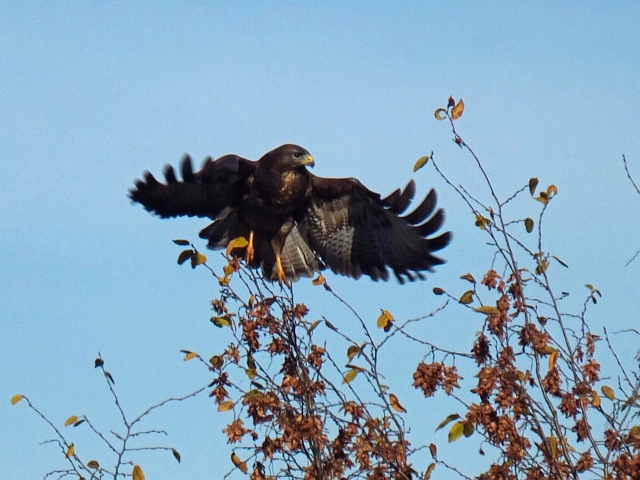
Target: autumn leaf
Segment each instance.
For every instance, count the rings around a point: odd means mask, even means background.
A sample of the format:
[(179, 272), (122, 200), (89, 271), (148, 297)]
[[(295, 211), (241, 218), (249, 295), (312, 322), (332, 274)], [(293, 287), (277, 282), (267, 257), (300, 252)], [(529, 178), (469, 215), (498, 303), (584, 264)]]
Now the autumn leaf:
[(174, 457), (178, 462), (179, 464), (181, 461), (181, 456), (179, 452), (176, 449), (172, 448), (171, 449), (172, 453)]
[(473, 424), (467, 422), (463, 422), (464, 424), (463, 428), (463, 432), (464, 436), (468, 438), (469, 437), (474, 433), (475, 429)]
[(17, 394), (13, 396), (10, 401), (12, 405), (16, 405), (18, 403), (24, 398), (23, 395), (19, 394)]
[(94, 368), (102, 367), (104, 365), (104, 361), (99, 356), (97, 359), (96, 357), (94, 364)]
[(134, 465), (132, 473), (132, 480), (145, 480), (145, 476), (140, 466), (138, 465)]
[(475, 225), (481, 229), (481, 230), (485, 230), (488, 225), (490, 224), (490, 220), (486, 218), (479, 214), (476, 214), (476, 216)]
[(246, 462), (241, 461), (239, 457), (234, 453), (231, 454), (231, 459), (233, 463), (237, 468), (241, 470), (242, 473), (247, 474), (248, 470)]
[(500, 310), (497, 307), (493, 306), (483, 306), (473, 309), (478, 312), (489, 315), (496, 315), (500, 314)]
[(190, 244), (191, 243), (187, 240), (181, 239), (175, 239), (172, 241), (176, 244), (180, 246), (189, 246)]
[(257, 376), (257, 372), (256, 368), (249, 368), (244, 371), (249, 379), (252, 380)]
[(430, 453), (433, 459), (436, 459), (437, 455), (437, 446), (433, 443), (432, 442), (429, 446)]
[(347, 356), (350, 362), (356, 355), (358, 355), (361, 351), (360, 347), (355, 345), (351, 345), (348, 349), (347, 352)]
[(443, 428), (452, 421), (460, 418), (460, 415), (456, 413), (457, 414), (451, 414), (449, 415), (437, 426), (436, 431), (441, 430), (439, 429)]
[(456, 105), (452, 108), (451, 112), (451, 116), (452, 120), (457, 120), (462, 114), (464, 110), (465, 105), (462, 99), (460, 99)]
[(407, 412), (405, 408), (400, 404), (398, 399), (396, 395), (392, 393), (389, 394), (389, 399), (391, 407), (395, 410), (402, 413), (406, 413)]
[(186, 354), (183, 360), (184, 361), (189, 361), (199, 356), (198, 355), (196, 352), (185, 352)]
[(232, 401), (224, 401), (218, 405), (217, 410), (219, 412), (226, 412), (232, 410), (234, 406), (234, 402)]
[(312, 285), (316, 286), (321, 285), (325, 283), (325, 279), (322, 275), (318, 275), (318, 277), (312, 280)]
[(606, 385), (601, 386), (601, 391), (606, 398), (610, 400), (614, 400), (615, 399), (615, 395), (614, 390), (610, 387)]
[(436, 295), (443, 295), (445, 292), (445, 290), (439, 287), (434, 287), (433, 289), (433, 293)]
[(381, 314), (377, 320), (377, 327), (385, 330), (386, 332), (390, 328), (393, 321), (394, 321), (394, 317), (393, 316), (390, 312), (386, 310), (382, 310)]
[(529, 181), (529, 190), (532, 197), (535, 193), (535, 190), (539, 182), (538, 178), (534, 177), (532, 177)]
[(448, 442), (451, 443), (455, 441), (461, 437), (464, 433), (464, 423), (460, 421), (459, 421), (455, 423), (454, 424), (450, 430), (448, 436)]
[(554, 351), (550, 354), (549, 359), (549, 369), (551, 370), (555, 368), (556, 366), (557, 359), (558, 355), (558, 351), (554, 349)]
[(534, 220), (528, 217), (524, 220), (525, 226), (525, 228), (528, 233), (530, 233), (533, 231), (534, 227)]
[(76, 415), (72, 415), (64, 422), (64, 426), (69, 426), (76, 423), (78, 421), (78, 417)]
[(194, 252), (192, 256), (191, 257), (191, 264), (192, 268), (194, 268), (199, 265), (203, 264), (207, 262), (207, 257), (203, 254), (199, 252)]
[(239, 248), (244, 248), (248, 246), (248, 240), (244, 237), (240, 236), (232, 240), (227, 244), (226, 251), (226, 255), (229, 256), (234, 249)]
[(180, 265), (191, 259), (195, 251), (191, 250), (184, 250), (179, 254), (177, 262)]
[(360, 372), (360, 370), (355, 368), (352, 368), (344, 375), (342, 384), (343, 383), (349, 383), (353, 381)]
[(601, 401), (600, 397), (597, 392), (598, 391), (592, 390), (591, 395), (592, 395), (592, 399), (591, 404), (593, 407), (598, 408), (601, 406)]
[(432, 473), (435, 468), (436, 464), (435, 463), (431, 463), (428, 467), (423, 478), (423, 480), (430, 480), (431, 476)]
[(460, 279), (466, 280), (473, 284), (476, 284), (476, 281), (474, 277), (469, 273), (468, 273), (461, 276)]
[(434, 113), (435, 118), (440, 121), (444, 120), (447, 116), (447, 110), (443, 108), (438, 108)]
[(428, 156), (423, 156), (419, 158), (416, 162), (413, 167), (413, 171), (415, 172), (420, 169), (424, 167), (430, 158), (430, 155), (426, 155)]
[(460, 296), (459, 303), (466, 305), (467, 305), (473, 302), (473, 293), (475, 293), (471, 290), (468, 290), (470, 291), (466, 291), (461, 297)]
[(92, 469), (99, 469), (100, 467), (99, 463), (95, 460), (91, 460), (87, 463), (87, 467), (91, 468)]
[(218, 328), (229, 327), (231, 324), (230, 318), (227, 316), (220, 316), (216, 317), (211, 317), (210, 321)]
[(224, 362), (222, 356), (218, 355), (213, 355), (209, 360), (209, 361), (213, 367), (217, 369), (221, 369), (222, 367)]
[(75, 451), (75, 448), (73, 443), (71, 443), (68, 448), (66, 454), (65, 453), (67, 459), (73, 456)]

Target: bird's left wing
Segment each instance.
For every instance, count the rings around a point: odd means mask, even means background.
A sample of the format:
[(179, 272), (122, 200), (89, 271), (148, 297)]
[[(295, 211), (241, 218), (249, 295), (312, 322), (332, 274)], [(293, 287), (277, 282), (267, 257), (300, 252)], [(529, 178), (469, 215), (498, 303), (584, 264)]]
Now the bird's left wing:
[(172, 166), (167, 165), (164, 170), (166, 184), (161, 183), (149, 172), (145, 172), (143, 180), (136, 180), (134, 189), (130, 190), (130, 199), (143, 205), (145, 209), (164, 218), (179, 216), (193, 216), (215, 218), (226, 207), (236, 208), (245, 193), (247, 179), (255, 169), (255, 162), (233, 155), (226, 155), (215, 160), (206, 159), (200, 171), (194, 173), (190, 157), (185, 155), (181, 167), (182, 181), (178, 180)]
[(369, 275), (373, 280), (388, 279), (387, 267), (391, 269), (401, 283), (406, 279), (424, 278), (420, 272), (445, 262), (432, 254), (448, 245), (451, 236), (449, 232), (433, 237), (444, 221), (444, 212), (440, 209), (436, 211), (436, 194), (432, 189), (427, 196), (411, 213), (401, 216), (409, 206), (415, 191), (415, 185), (412, 180), (403, 191), (397, 190), (385, 198), (369, 190), (357, 180), (352, 178), (340, 179), (323, 178), (312, 175), (312, 196), (307, 209), (300, 223), (301, 231), (322, 260), (336, 273), (358, 278), (363, 274)]

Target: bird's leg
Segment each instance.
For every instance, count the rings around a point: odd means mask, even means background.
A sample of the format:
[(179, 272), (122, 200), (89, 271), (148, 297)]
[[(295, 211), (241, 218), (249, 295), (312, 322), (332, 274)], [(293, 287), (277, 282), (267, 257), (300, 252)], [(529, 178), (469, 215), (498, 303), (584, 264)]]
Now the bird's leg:
[(279, 253), (277, 256), (276, 254), (276, 277), (280, 285), (285, 284), (288, 286), (291, 286), (286, 278), (286, 274), (284, 271)]
[(255, 253), (253, 245), (254, 236), (254, 232), (255, 231), (251, 230), (249, 235), (248, 244), (246, 248), (245, 258), (245, 262), (247, 266), (250, 266), (253, 260)]

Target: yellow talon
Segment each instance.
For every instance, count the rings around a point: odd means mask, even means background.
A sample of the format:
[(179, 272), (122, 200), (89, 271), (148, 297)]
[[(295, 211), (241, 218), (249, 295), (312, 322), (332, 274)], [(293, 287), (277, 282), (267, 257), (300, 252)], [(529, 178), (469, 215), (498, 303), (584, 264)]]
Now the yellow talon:
[(285, 284), (285, 285), (290, 286), (290, 284), (287, 279), (286, 274), (283, 268), (281, 260), (280, 255), (276, 255), (276, 273), (277, 279), (280, 285)]

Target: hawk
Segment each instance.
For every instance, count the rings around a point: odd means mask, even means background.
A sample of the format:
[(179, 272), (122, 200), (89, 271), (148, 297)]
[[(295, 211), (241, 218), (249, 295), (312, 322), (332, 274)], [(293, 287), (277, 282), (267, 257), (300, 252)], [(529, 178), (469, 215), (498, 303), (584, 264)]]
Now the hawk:
[(451, 237), (450, 231), (436, 235), (444, 220), (443, 209), (436, 210), (436, 194), (433, 189), (411, 213), (405, 213), (415, 193), (415, 185), (412, 179), (403, 190), (398, 189), (384, 198), (367, 188), (355, 178), (325, 178), (313, 175), (306, 168), (314, 166), (314, 160), (308, 151), (297, 145), (285, 144), (267, 153), (255, 162), (235, 155), (225, 155), (215, 160), (206, 158), (200, 171), (194, 172), (190, 156), (185, 156), (181, 165), (181, 181), (171, 165), (164, 168), (165, 183), (160, 183), (148, 170), (130, 192), (130, 198), (161, 217), (193, 216), (210, 218), (214, 221), (200, 232), (200, 237), (207, 239), (210, 249), (224, 249), (234, 239), (242, 237), (248, 240), (243, 252), (247, 266), (262, 268), (265, 277), (281, 282), (310, 276), (327, 267), (336, 273), (358, 279), (364, 274), (375, 280), (388, 280), (390, 269), (401, 283), (424, 278), (423, 272), (445, 262), (432, 254), (448, 245)]

